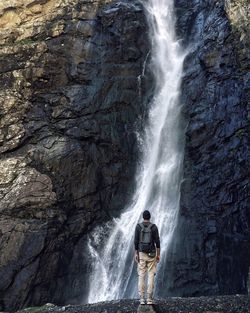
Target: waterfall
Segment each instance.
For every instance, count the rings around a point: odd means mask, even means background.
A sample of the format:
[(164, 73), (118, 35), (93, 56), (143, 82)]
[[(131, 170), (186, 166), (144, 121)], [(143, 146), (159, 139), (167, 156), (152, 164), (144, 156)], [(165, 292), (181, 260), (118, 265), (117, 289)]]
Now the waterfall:
[[(136, 265), (133, 260), (134, 249), (133, 244), (134, 232), (136, 225), (141, 219), (142, 212), (146, 209), (150, 211), (152, 216), (152, 222), (157, 224), (159, 230), (161, 242), (161, 260), (158, 266), (158, 274), (166, 271), (166, 258), (168, 249), (177, 220), (180, 196), (180, 187), (182, 176), (182, 169), (184, 144), (183, 143), (184, 131), (181, 127), (180, 122), (181, 105), (178, 100), (183, 64), (185, 55), (181, 48), (179, 41), (175, 38), (175, 24), (173, 0), (149, 0), (142, 2), (147, 16), (152, 44), (151, 53), (151, 66), (155, 79), (155, 93), (149, 109), (149, 115), (143, 136), (143, 151), (136, 176), (136, 188), (131, 202), (124, 210), (120, 217), (115, 219), (104, 227), (98, 227), (89, 238), (88, 244), (93, 263), (92, 273), (90, 277), (90, 283), (88, 301), (90, 303), (114, 299), (137, 297), (137, 278)], [(156, 276), (156, 280), (161, 279)]]
[(147, 61), (149, 56), (150, 52), (148, 52), (145, 59), (143, 63), (142, 72), (137, 78), (138, 82), (139, 100), (140, 99), (141, 101), (141, 82), (143, 77), (144, 79), (145, 74)]

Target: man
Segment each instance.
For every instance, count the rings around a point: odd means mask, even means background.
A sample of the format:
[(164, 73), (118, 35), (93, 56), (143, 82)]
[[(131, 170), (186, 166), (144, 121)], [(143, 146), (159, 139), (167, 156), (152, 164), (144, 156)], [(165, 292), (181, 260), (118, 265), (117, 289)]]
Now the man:
[(145, 288), (145, 280), (146, 274), (148, 271), (148, 277), (147, 300), (147, 304), (153, 304), (153, 300), (154, 280), (156, 272), (156, 265), (160, 260), (160, 242), (158, 230), (157, 225), (150, 223), (151, 214), (147, 209), (143, 213), (143, 223), (137, 224), (135, 231), (134, 243), (135, 249), (135, 254), (134, 258), (138, 265), (137, 269), (139, 277), (138, 282), (138, 289), (140, 297), (140, 304), (145, 304), (144, 296)]

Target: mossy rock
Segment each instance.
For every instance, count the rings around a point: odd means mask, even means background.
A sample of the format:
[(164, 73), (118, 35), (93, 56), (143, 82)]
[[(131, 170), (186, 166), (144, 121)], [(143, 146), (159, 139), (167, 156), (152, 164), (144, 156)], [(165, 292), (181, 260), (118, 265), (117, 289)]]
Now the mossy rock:
[(42, 306), (36, 307), (31, 307), (17, 311), (16, 313), (34, 313), (45, 312), (50, 311), (56, 308), (56, 306), (50, 303), (48, 303)]

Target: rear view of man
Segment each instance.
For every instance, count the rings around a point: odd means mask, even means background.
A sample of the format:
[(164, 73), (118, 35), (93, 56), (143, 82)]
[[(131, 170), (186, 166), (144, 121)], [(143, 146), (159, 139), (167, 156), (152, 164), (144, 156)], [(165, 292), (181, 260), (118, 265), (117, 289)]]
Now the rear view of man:
[(156, 265), (160, 258), (160, 241), (159, 236), (158, 229), (156, 225), (151, 223), (150, 220), (151, 216), (149, 211), (143, 211), (143, 222), (137, 225), (135, 231), (134, 243), (135, 247), (135, 260), (138, 264), (137, 270), (139, 275), (138, 284), (138, 289), (140, 297), (140, 304), (145, 304), (144, 296), (145, 288), (145, 280), (146, 274), (148, 271), (148, 279), (147, 300), (147, 304), (153, 304), (154, 279), (156, 272)]

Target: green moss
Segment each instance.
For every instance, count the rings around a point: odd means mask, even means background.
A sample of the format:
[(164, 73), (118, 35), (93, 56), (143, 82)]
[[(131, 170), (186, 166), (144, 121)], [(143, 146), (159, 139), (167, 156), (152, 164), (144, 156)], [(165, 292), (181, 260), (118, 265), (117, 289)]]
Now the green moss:
[(36, 40), (32, 38), (26, 38), (21, 40), (13, 42), (8, 42), (4, 44), (0, 44), (0, 47), (8, 47), (15, 46), (28, 45), (32, 45), (32, 44), (41, 42), (44, 41), (40, 39), (36, 39)]
[(45, 304), (45, 305), (37, 307), (31, 307), (24, 309), (21, 310), (16, 312), (17, 313), (36, 313), (48, 311), (49, 308), (55, 307), (54, 305), (50, 304)]
[(38, 42), (36, 40), (29, 38), (24, 39), (16, 42), (14, 43), (18, 45), (23, 45), (32, 44)]
[(240, 129), (235, 132), (235, 136), (240, 137), (238, 138), (242, 138), (245, 132), (245, 130), (244, 129)]

